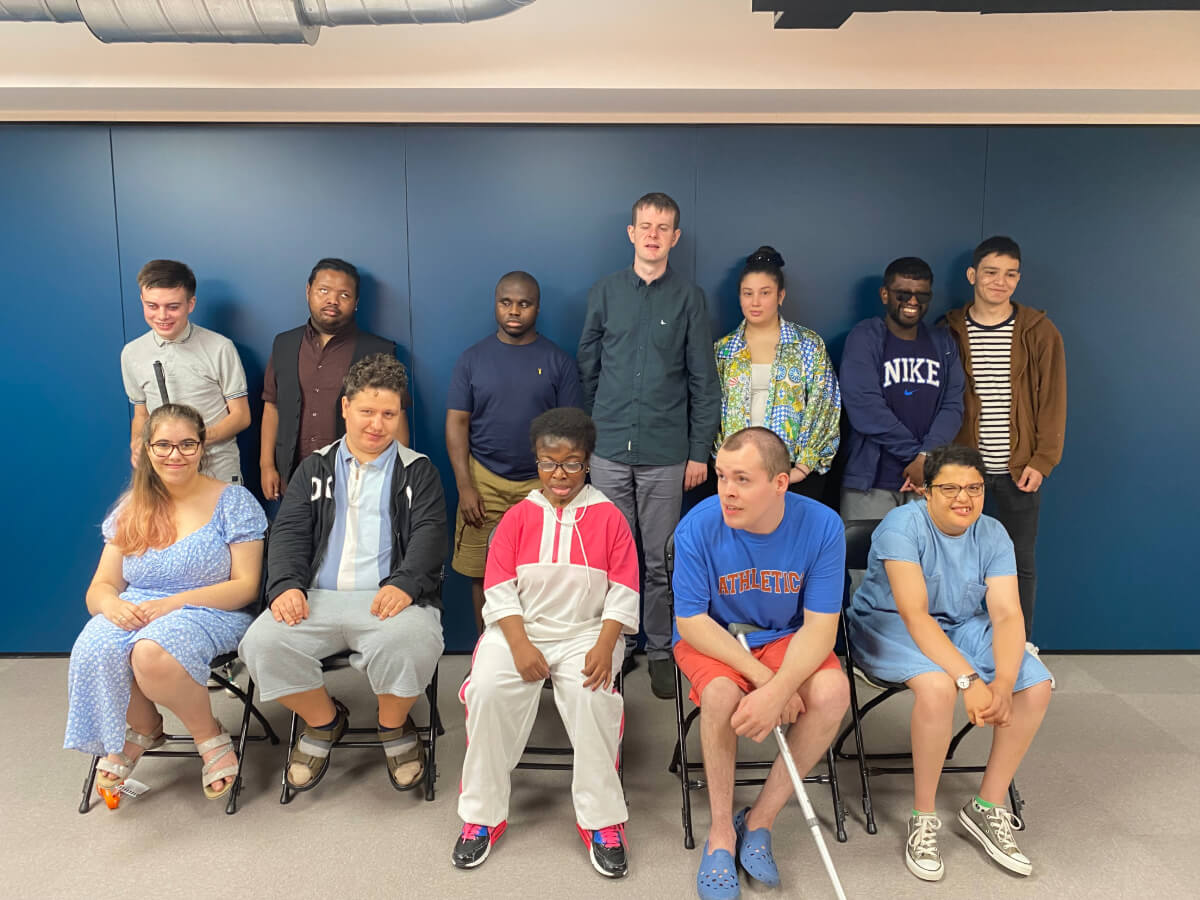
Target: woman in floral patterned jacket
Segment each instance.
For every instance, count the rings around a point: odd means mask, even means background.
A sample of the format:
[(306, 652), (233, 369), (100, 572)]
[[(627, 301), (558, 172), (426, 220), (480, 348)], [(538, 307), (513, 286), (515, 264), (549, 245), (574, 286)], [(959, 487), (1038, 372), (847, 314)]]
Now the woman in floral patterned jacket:
[(782, 318), (780, 312), (785, 295), (782, 257), (773, 247), (763, 246), (748, 258), (740, 279), (740, 305), (745, 319), (738, 327), (715, 344), (716, 363), (722, 390), (722, 421), (715, 448), (729, 435), (752, 425), (768, 427), (788, 445), (792, 461), (791, 490), (823, 500), (824, 478), (838, 449), (841, 400), (837, 377), (819, 334)]

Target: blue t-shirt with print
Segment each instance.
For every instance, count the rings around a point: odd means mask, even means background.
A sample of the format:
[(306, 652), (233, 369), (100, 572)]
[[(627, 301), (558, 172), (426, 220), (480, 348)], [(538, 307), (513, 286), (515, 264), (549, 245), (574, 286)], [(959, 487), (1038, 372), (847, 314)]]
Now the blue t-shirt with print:
[[(923, 441), (937, 412), (942, 382), (941, 362), (929, 332), (923, 323), (919, 323), (916, 337), (912, 340), (901, 339), (888, 330), (886, 335), (880, 375), (884, 399), (888, 406), (919, 443)], [(912, 460), (902, 460), (881, 448), (874, 488), (895, 491), (903, 485), (903, 469)]]
[[(765, 629), (746, 636), (751, 647), (759, 647), (797, 631), (803, 623), (804, 612), (839, 613), (844, 583), (844, 529), (837, 514), (817, 501), (790, 492), (785, 495), (785, 514), (779, 526), (769, 534), (756, 534), (725, 525), (718, 496), (709, 498), (692, 509), (675, 530), (675, 563), (672, 583), (676, 618), (686, 618), (706, 613), (723, 628), (732, 623), (746, 623)], [(674, 627), (673, 644), (681, 639)]]
[(448, 394), (447, 409), (470, 412), (469, 453), (489, 471), (509, 480), (528, 480), (537, 477), (536, 461), (530, 446), (529, 433), (531, 421), (543, 412), (556, 407), (582, 407), (582, 395), (576, 361), (550, 340), (540, 335), (531, 343), (522, 345), (506, 344), (493, 334), (466, 349), (454, 367)]

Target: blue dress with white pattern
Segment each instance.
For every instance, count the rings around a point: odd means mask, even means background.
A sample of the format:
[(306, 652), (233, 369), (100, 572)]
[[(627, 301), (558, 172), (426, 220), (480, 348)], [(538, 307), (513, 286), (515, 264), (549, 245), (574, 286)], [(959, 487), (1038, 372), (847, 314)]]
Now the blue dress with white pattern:
[[(210, 661), (219, 654), (234, 651), (254, 617), (249, 613), (188, 605), (171, 612), (134, 631), (124, 631), (99, 614), (92, 617), (75, 642), (69, 664), (69, 708), (64, 747), (102, 756), (122, 751), (132, 679), (130, 652), (138, 640), (152, 640), (174, 657), (199, 684), (207, 683)], [(122, 574), (129, 587), (119, 596), (126, 601), (138, 604), (229, 580), (231, 572), (230, 544), (263, 539), (267, 522), (261, 507), (246, 488), (232, 484), (222, 491), (208, 524), (161, 550), (150, 549), (140, 556), (124, 556)], [(107, 543), (114, 538), (118, 508), (105, 519), (101, 529)]]

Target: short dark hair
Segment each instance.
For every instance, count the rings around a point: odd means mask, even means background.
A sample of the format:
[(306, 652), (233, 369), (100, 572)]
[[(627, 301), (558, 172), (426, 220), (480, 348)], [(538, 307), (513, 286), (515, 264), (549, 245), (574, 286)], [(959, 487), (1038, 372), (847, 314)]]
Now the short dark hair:
[(923, 477), (925, 485), (932, 484), (940, 471), (944, 466), (953, 465), (975, 468), (982, 476), (986, 475), (983, 459), (978, 450), (963, 445), (949, 444), (936, 448), (927, 454), (923, 468)]
[(388, 390), (400, 396), (403, 403), (408, 381), (405, 367), (392, 355), (385, 353), (376, 353), (364, 357), (352, 366), (345, 377), (343, 387), (345, 397), (350, 400), (359, 392), (365, 389)]
[(519, 270), (515, 270), (505, 274), (498, 280), (495, 291), (498, 297), (502, 286), (507, 282), (511, 282), (519, 284), (527, 288), (531, 289), (535, 301), (540, 302), (540, 286), (535, 277), (527, 272)]
[(763, 245), (748, 257), (738, 283), (751, 273), (763, 273), (773, 278), (777, 285), (778, 290), (783, 291), (785, 287), (785, 279), (782, 269), (785, 264), (783, 257), (771, 246)]
[(983, 241), (974, 249), (972, 259), (972, 268), (977, 268), (984, 257), (993, 254), (998, 254), (1016, 259), (1019, 264), (1021, 260), (1021, 253), (1019, 245), (1012, 238), (1005, 236), (992, 236)]
[(672, 212), (674, 216), (674, 228), (678, 230), (680, 221), (680, 210), (678, 204), (667, 194), (660, 192), (651, 192), (644, 195), (633, 204), (631, 215), (631, 225), (637, 226), (637, 216), (639, 209), (649, 206), (661, 211)]
[(531, 447), (536, 454), (538, 442), (554, 443), (565, 442), (581, 450), (590, 458), (595, 449), (596, 439), (596, 428), (592, 418), (581, 409), (574, 407), (559, 407), (548, 410), (532, 420), (530, 427), (530, 435)]
[(757, 449), (769, 477), (773, 478), (780, 474), (789, 472), (792, 466), (787, 446), (779, 436), (769, 429), (761, 426), (751, 426), (736, 432), (728, 437), (722, 444), (720, 449), (735, 451), (742, 449), (746, 444), (752, 444)]
[(917, 280), (926, 280), (933, 284), (934, 276), (931, 268), (927, 262), (917, 257), (902, 257), (892, 261), (885, 270), (883, 277), (883, 286), (888, 287), (894, 278), (901, 277)]
[(341, 272), (349, 276), (353, 280), (355, 296), (357, 297), (359, 291), (360, 277), (357, 268), (352, 264), (340, 258), (322, 258), (313, 267), (306, 283), (310, 287), (319, 271), (326, 270)]
[(158, 288), (184, 288), (189, 298), (194, 297), (196, 288), (196, 278), (191, 268), (182, 262), (166, 259), (156, 259), (148, 262), (139, 270), (137, 281), (140, 289), (144, 290)]

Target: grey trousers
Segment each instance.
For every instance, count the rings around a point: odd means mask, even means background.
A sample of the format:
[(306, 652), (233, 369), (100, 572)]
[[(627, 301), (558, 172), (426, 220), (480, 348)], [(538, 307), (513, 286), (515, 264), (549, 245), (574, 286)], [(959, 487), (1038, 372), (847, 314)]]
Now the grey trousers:
[[(679, 522), (686, 462), (665, 466), (630, 466), (593, 455), (590, 463), (592, 483), (615, 504), (625, 517), (641, 549), (644, 560), (642, 625), (647, 637), (646, 650), (649, 659), (670, 659), (672, 629), (664, 555), (665, 543)], [(626, 637), (626, 657), (634, 651), (634, 637)]]
[(920, 499), (920, 495), (915, 492), (904, 492), (881, 489), (871, 489), (866, 491), (844, 488), (841, 493), (840, 514), (843, 521), (881, 519), (890, 511), (908, 502)]
[(366, 674), (374, 693), (406, 697), (419, 696), (428, 685), (444, 648), (440, 609), (424, 606), (410, 606), (385, 621), (369, 614), (375, 591), (332, 591), (312, 589), (307, 592), (310, 616), (293, 627), (276, 621), (268, 608), (251, 625), (239, 645), (239, 652), (265, 701), (323, 687), (324, 681), (320, 660), (328, 656), (350, 649), (350, 665)]

